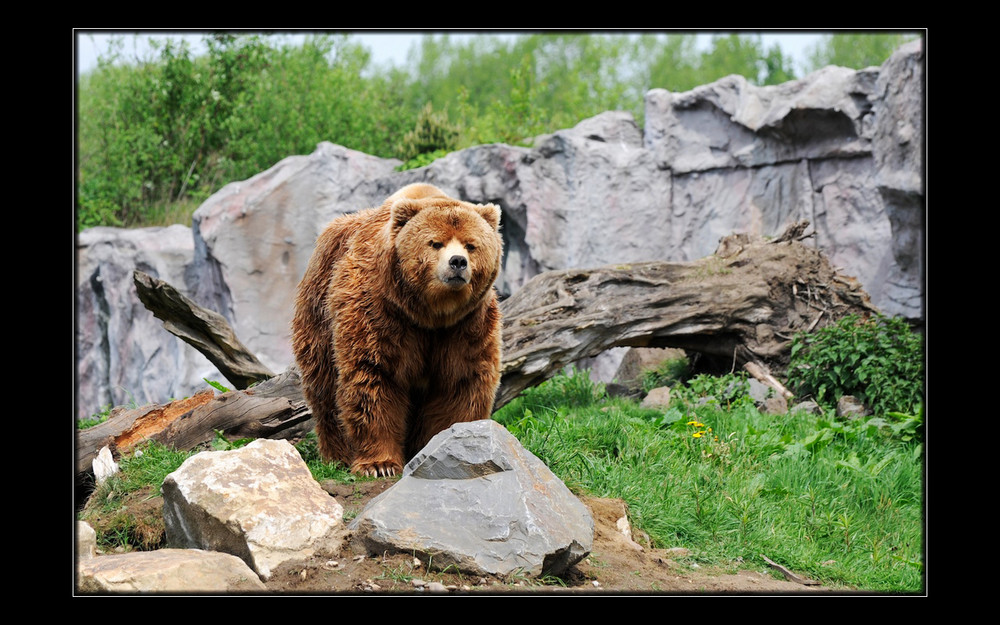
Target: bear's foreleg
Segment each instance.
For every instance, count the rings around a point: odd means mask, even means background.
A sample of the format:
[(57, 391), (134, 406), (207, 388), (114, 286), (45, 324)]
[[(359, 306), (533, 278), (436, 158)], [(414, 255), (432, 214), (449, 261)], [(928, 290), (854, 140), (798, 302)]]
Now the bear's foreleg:
[(338, 461), (350, 467), (354, 452), (346, 439), (339, 422), (334, 396), (310, 397), (307, 392), (307, 399), (316, 422), (316, 432), (318, 439), (320, 456), (327, 462)]
[(406, 432), (406, 417), (409, 405), (407, 394), (399, 389), (389, 372), (370, 360), (361, 359), (353, 366), (341, 366), (337, 390), (338, 420), (354, 455), (350, 468), (353, 473), (366, 476), (390, 476), (401, 472), (405, 462), (404, 447)]

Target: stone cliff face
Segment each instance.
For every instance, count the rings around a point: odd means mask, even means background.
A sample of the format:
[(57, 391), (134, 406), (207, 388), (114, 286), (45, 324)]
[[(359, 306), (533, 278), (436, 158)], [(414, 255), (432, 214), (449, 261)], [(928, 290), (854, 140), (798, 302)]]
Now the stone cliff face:
[(159, 402), (204, 388), (203, 377), (219, 379), (208, 361), (168, 333), (137, 301), (130, 271), (137, 267), (176, 286), (199, 303), (227, 316), (241, 340), (275, 371), (292, 363), (289, 328), (295, 291), (321, 228), (335, 216), (378, 204), (398, 187), (417, 181), (429, 182), (464, 200), (501, 205), (506, 254), (498, 289), (509, 295), (540, 271), (652, 260), (688, 261), (712, 254), (721, 237), (736, 232), (774, 236), (790, 223), (804, 218), (812, 222), (813, 242), (838, 266), (857, 277), (878, 307), (889, 315), (923, 318), (924, 198), (923, 185), (923, 50), (918, 40), (904, 46), (880, 68), (860, 70), (830, 67), (782, 85), (757, 88), (735, 75), (681, 94), (655, 89), (647, 93), (644, 130), (628, 113), (608, 112), (536, 140), (532, 149), (496, 144), (463, 149), (416, 171), (396, 172), (397, 160), (378, 158), (324, 142), (310, 155), (289, 157), (253, 178), (227, 185), (198, 208), (192, 226), (135, 232), (101, 228), (82, 233), (78, 240), (77, 291), (78, 416), (87, 416), (107, 404)]

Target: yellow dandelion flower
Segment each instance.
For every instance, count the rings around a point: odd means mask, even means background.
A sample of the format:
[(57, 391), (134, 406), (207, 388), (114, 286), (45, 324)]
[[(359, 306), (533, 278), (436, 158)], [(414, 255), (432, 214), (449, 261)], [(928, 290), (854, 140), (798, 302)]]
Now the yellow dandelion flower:
[(695, 438), (699, 438), (702, 437), (703, 433), (704, 432), (696, 432), (691, 435)]

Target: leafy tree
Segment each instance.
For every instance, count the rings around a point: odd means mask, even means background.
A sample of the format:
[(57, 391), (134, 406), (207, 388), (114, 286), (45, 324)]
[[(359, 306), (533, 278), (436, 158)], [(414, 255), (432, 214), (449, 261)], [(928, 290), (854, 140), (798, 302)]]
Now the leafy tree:
[(81, 78), (78, 91), (78, 226), (152, 224), (162, 207), (180, 203), (193, 206), (231, 180), (248, 178), (289, 155), (310, 153), (321, 140), (379, 156), (413, 159), (408, 165), (417, 167), (450, 150), (491, 142), (528, 144), (533, 137), (573, 125), (605, 110), (629, 110), (642, 125), (646, 90), (657, 86), (680, 92), (737, 72), (755, 84), (773, 84), (794, 78), (789, 62), (777, 46), (765, 51), (758, 35), (718, 35), (708, 51), (698, 52), (695, 34), (588, 34), (562, 31), (503, 37), (487, 34), (460, 40), (445, 35), (425, 37), (412, 49), (405, 67), (371, 68), (369, 52), (346, 35), (317, 35), (296, 46), (277, 36), (217, 34), (205, 38), (207, 53), (195, 58), (183, 43), (159, 41), (149, 57), (126, 59), (121, 39), (100, 61), (97, 69)]
[(702, 53), (700, 61), (699, 84), (705, 84), (731, 74), (743, 75), (752, 83), (758, 85), (770, 85), (782, 83), (794, 78), (791, 61), (782, 54), (778, 45), (765, 52), (759, 35), (745, 35), (731, 34), (713, 37), (711, 49)]
[(398, 149), (401, 157), (408, 160), (424, 154), (440, 151), (449, 151), (455, 148), (459, 132), (456, 126), (450, 124), (446, 111), (435, 112), (431, 103), (427, 103), (418, 116), (415, 128), (405, 134)]
[(644, 34), (639, 38), (637, 43), (639, 58), (644, 59), (646, 63), (640, 63), (639, 74), (640, 82), (648, 88), (664, 88), (673, 92), (687, 91), (701, 84), (701, 76), (699, 70), (699, 59), (696, 47), (696, 36), (687, 34), (654, 35)]
[(901, 32), (844, 32), (825, 36), (823, 40), (811, 48), (808, 53), (808, 71), (814, 71), (829, 65), (834, 65), (856, 69), (882, 65), (900, 45), (917, 37), (917, 34)]

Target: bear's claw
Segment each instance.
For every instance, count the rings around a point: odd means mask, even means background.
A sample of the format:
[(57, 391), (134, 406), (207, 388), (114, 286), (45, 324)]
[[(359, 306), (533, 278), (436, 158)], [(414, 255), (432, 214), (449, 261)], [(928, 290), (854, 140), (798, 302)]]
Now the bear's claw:
[(401, 473), (402, 467), (399, 463), (391, 461), (384, 461), (382, 462), (355, 462), (351, 468), (351, 472), (357, 475), (368, 477), (394, 477), (397, 473)]

